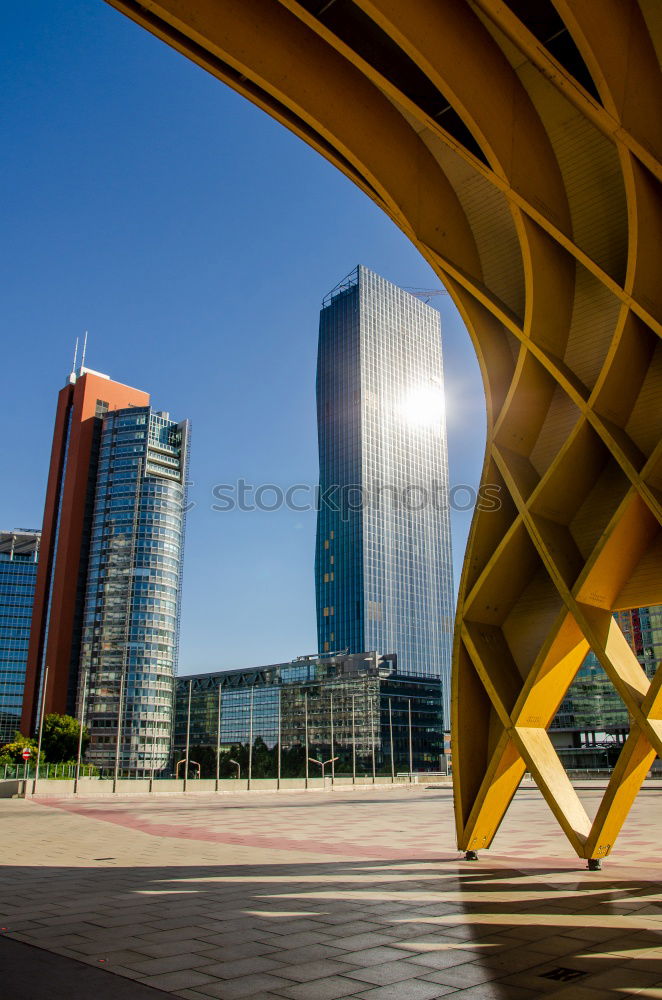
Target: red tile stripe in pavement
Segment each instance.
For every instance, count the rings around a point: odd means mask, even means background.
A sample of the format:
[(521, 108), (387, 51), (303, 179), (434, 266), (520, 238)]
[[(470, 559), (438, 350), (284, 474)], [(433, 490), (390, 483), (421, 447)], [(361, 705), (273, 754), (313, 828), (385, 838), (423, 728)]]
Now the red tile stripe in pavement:
[[(213, 830), (202, 826), (195, 827), (155, 822), (140, 816), (134, 808), (118, 808), (121, 803), (113, 803), (112, 811), (83, 803), (49, 797), (31, 799), (38, 804), (135, 830), (152, 836), (292, 852), (307, 851), (314, 854), (339, 856), (356, 859), (404, 861), (419, 860), (456, 861), (463, 857), (463, 852), (442, 847), (431, 849), (415, 843), (415, 837), (409, 850), (376, 843), (356, 843), (351, 841), (293, 838), (245, 833), (240, 834)], [(518, 870), (523, 869), (552, 868), (558, 871), (584, 869), (586, 862), (569, 854), (545, 855), (535, 854), (534, 840), (528, 839), (513, 843), (510, 853), (485, 852), (484, 859), (492, 864)], [(616, 852), (607, 862), (626, 868), (640, 860), (635, 856), (630, 856), (625, 852)], [(650, 849), (646, 856), (648, 865), (662, 866), (662, 856)], [(637, 844), (652, 846), (648, 841), (628, 841), (629, 848)]]
[(195, 828), (155, 822), (142, 818), (133, 811), (114, 807), (112, 812), (79, 803), (49, 798), (32, 798), (35, 803), (132, 829), (154, 836), (296, 852), (303, 851), (319, 854), (327, 854), (379, 860), (410, 860), (415, 852), (417, 859), (432, 860), (457, 860), (459, 851), (444, 851), (406, 850), (375, 845), (356, 844), (335, 839), (331, 842), (315, 839), (296, 839), (281, 837), (271, 837), (252, 834), (231, 834), (199, 827)]

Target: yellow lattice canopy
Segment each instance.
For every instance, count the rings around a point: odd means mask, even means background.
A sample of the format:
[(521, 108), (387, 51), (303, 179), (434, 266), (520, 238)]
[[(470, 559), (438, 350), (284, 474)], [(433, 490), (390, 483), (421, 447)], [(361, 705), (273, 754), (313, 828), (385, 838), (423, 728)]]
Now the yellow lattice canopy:
[[(453, 680), (453, 746), (458, 842), (465, 849), (488, 847), (524, 772), (528, 767), (578, 855), (594, 859), (608, 854), (654, 756), (662, 747), (662, 673), (650, 682), (612, 617), (612, 610), (662, 602), (660, 503), (662, 495), (662, 281), (660, 276), (662, 147), (662, 5), (656, 0), (145, 0), (109, 2), (291, 128), (361, 187), (412, 240), (454, 297), (478, 352), (487, 398), (488, 438), (483, 481), (500, 487), (501, 509), (476, 512), (460, 586)], [(546, 729), (590, 646), (631, 713), (631, 730), (594, 823), (590, 822), (550, 742)]]

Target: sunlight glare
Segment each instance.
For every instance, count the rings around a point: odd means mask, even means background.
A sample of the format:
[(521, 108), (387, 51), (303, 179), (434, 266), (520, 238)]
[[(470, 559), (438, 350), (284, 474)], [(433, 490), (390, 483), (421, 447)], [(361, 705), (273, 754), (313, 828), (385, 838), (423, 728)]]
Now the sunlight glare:
[(413, 426), (423, 428), (441, 425), (444, 417), (444, 394), (441, 387), (428, 384), (412, 387), (406, 394), (401, 406), (401, 410), (406, 422)]

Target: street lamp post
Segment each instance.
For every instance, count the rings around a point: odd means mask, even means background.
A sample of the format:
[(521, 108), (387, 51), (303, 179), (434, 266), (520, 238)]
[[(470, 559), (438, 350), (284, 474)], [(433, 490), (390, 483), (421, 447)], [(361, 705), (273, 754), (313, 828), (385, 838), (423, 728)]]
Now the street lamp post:
[(338, 758), (334, 756), (334, 705), (333, 692), (330, 692), (330, 742), (331, 756), (330, 760), (331, 764), (331, 783), (333, 786), (335, 779), (335, 762)]
[(331, 758), (325, 761), (321, 761), (315, 758), (309, 758), (310, 762), (319, 765), (321, 768), (321, 776), (324, 783), (325, 779), (325, 766), (329, 764), (333, 765), (338, 758), (339, 757)]
[(356, 782), (356, 737), (355, 714), (355, 695), (352, 693), (352, 782), (354, 786)]
[(394, 754), (393, 735), (392, 712), (392, 699), (390, 696), (388, 699), (389, 723), (390, 757), (392, 784), (395, 780), (395, 765)]
[(40, 712), (37, 758), (35, 776), (33, 781), (32, 792), (34, 796), (37, 786), (41, 756), (42, 740), (45, 705), (47, 682), (48, 684), (48, 665), (45, 669)]
[(186, 792), (187, 788), (188, 769), (189, 763), (190, 739), (191, 702), (192, 694), (192, 679), (190, 679), (188, 683), (187, 717), (186, 741), (185, 754), (185, 765), (183, 783), (183, 792)]
[(220, 764), (221, 723), (222, 697), (222, 686), (219, 678), (217, 713), (217, 737), (216, 760), (215, 787), (215, 791), (218, 792), (219, 788)]
[(277, 789), (280, 789), (281, 783), (281, 766), (282, 762), (281, 753), (282, 727), (282, 689), (279, 684), (278, 691), (278, 712), (277, 751)]
[(239, 762), (235, 760), (229, 758), (229, 762), (237, 767), (237, 780), (241, 780), (241, 766)]
[[(376, 780), (376, 761), (375, 756), (376, 752), (375, 741), (375, 731), (374, 708), (373, 699), (371, 695), (369, 704), (370, 708), (371, 741), (372, 753), (372, 783), (375, 784)], [(366, 686), (366, 691), (368, 691), (368, 686)]]
[(112, 791), (116, 793), (118, 780), (122, 733), (123, 707), (125, 679), (124, 669), (123, 668), (120, 676), (120, 682), (117, 721), (117, 732), (115, 758), (114, 767), (113, 786)]
[(254, 698), (254, 686), (251, 684), (250, 691), (249, 716), (249, 736), (248, 759), (248, 776), (247, 789), (251, 790), (252, 770), (253, 744), (253, 720)]
[(413, 780), (413, 752), (412, 729), (412, 720), (411, 697), (408, 701), (408, 731), (409, 753), (409, 772), (410, 784)]
[(304, 717), (305, 739), (305, 787), (307, 790), (309, 783), (309, 763), (308, 751), (309, 743), (308, 720), (308, 694), (307, 690), (304, 694)]
[(84, 673), (83, 682), (79, 728), (77, 755), (75, 778), (73, 791), (75, 795), (78, 791), (82, 752), (83, 730), (85, 717), (87, 692), (89, 677), (89, 671), (86, 669)]

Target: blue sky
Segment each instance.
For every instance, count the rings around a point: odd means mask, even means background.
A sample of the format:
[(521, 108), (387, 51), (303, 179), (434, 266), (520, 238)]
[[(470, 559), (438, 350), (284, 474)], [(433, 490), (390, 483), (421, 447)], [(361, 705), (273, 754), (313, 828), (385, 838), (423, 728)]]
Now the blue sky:
[[(191, 500), (186, 549), (180, 673), (281, 661), (316, 648), (313, 569), (315, 514), (212, 512), (212, 486), (225, 482), (315, 483), (317, 472), (314, 382), (320, 299), (359, 262), (403, 286), (439, 287), (439, 282), (411, 244), (369, 200), (328, 163), (268, 117), (99, 0), (36, 0), (6, 8), (0, 41), (4, 154), (0, 167), (4, 207), (1, 257), (3, 382), (1, 397), (4, 483), (0, 504), (0, 528), (40, 526), (56, 396), (69, 371), (75, 338), (89, 329), (88, 365), (150, 392), (155, 406), (192, 421)], [(481, 380), (469, 338), (448, 296), (435, 298), (442, 315), (452, 483), (477, 484), (482, 463), (485, 417)], [(471, 515), (457, 511), (452, 520), (456, 583)]]

